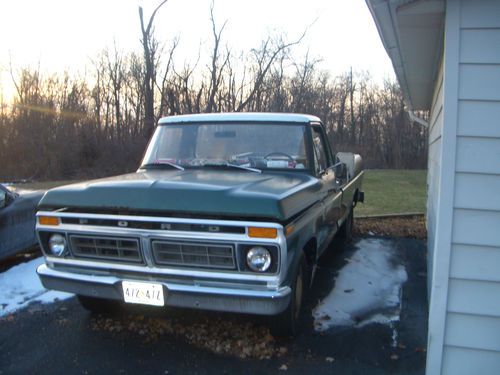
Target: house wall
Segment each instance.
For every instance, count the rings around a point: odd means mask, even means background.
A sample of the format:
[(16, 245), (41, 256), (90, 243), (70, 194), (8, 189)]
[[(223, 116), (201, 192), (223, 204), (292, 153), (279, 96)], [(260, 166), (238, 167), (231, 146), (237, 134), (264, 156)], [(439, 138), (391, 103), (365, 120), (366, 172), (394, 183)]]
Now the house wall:
[(440, 186), (440, 170), (442, 147), (443, 113), (443, 66), (441, 65), (434, 91), (429, 124), (428, 157), (427, 189), (428, 193), (427, 207), (428, 255), (427, 259), (428, 279), (428, 297), (430, 298), (432, 291), (430, 287), (432, 282), (434, 253), (436, 235), (437, 215)]
[[(444, 323), (442, 341), (441, 374), (465, 375), (500, 374), (500, 0), (447, 0), (445, 43), (455, 47), (445, 52), (443, 92), (444, 101), (442, 149), (455, 148), (454, 162), (441, 160), (441, 183), (446, 177), (446, 169), (454, 166), (452, 179), (454, 183), (451, 189), (440, 185), (438, 202), (446, 195), (452, 194), (452, 207), (439, 206), (438, 218), (451, 210), (452, 222), (449, 250), (449, 264), (441, 265), (439, 272), (447, 274), (446, 298), (442, 304), (444, 319), (439, 316), (439, 309), (432, 310), (429, 319)], [(437, 260), (436, 253), (442, 250), (435, 242), (432, 259)], [(428, 373), (436, 373), (435, 368), (428, 365)], [(429, 342), (429, 350), (435, 350), (434, 343)], [(455, 132), (455, 139), (445, 139), (447, 133), (450, 137)]]

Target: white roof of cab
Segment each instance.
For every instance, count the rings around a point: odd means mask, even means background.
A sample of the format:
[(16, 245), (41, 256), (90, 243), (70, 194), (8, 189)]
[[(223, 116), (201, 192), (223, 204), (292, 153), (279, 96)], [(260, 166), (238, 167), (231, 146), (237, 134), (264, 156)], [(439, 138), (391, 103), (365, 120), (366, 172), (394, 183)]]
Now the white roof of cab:
[(284, 122), (291, 123), (289, 122), (303, 123), (320, 122), (319, 118), (315, 116), (304, 114), (282, 113), (262, 113), (240, 112), (235, 113), (220, 113), (198, 114), (183, 115), (164, 117), (159, 120), (159, 124), (186, 123), (193, 122), (191, 123), (208, 122)]

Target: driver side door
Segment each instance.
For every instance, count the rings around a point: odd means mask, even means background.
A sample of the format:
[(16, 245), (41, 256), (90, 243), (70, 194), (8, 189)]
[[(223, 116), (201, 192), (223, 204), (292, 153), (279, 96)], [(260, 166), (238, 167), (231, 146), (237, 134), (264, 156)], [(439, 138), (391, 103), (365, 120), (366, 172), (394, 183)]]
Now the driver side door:
[(312, 138), (315, 169), (316, 176), (321, 180), (323, 197), (323, 217), (319, 226), (318, 241), (318, 256), (320, 256), (328, 246), (338, 229), (337, 223), (340, 216), (340, 212), (342, 197), (342, 192), (337, 188), (335, 173), (332, 167), (334, 162), (328, 147), (324, 128), (320, 125), (312, 125)]

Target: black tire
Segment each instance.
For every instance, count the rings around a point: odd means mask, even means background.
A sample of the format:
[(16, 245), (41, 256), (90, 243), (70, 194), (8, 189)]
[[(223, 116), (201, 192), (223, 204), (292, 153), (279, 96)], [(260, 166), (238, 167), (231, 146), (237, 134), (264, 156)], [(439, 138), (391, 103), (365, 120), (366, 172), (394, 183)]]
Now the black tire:
[(120, 302), (106, 299), (77, 295), (79, 302), (83, 308), (93, 313), (99, 314), (104, 313), (108, 313), (113, 312), (118, 310), (120, 306)]
[(353, 212), (355, 207), (351, 207), (349, 214), (345, 221), (340, 228), (339, 233), (341, 237), (342, 238), (343, 238), (345, 242), (349, 242), (352, 240), (353, 234), (354, 220), (354, 216)]
[(285, 337), (296, 336), (300, 331), (300, 323), (305, 292), (307, 288), (307, 266), (304, 255), (302, 254), (298, 269), (294, 277), (292, 285), (292, 289), (290, 302), (285, 311), (273, 317), (270, 328), (272, 335), (279, 337)]

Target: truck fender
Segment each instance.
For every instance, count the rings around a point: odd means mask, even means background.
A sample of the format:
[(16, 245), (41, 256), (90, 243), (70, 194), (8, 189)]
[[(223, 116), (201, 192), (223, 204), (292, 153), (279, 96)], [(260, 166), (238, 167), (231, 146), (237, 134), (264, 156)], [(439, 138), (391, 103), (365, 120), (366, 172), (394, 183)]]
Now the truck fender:
[(287, 273), (285, 279), (285, 284), (289, 285), (292, 283), (294, 276), (297, 271), (300, 264), (301, 255), (304, 254), (308, 268), (308, 271), (306, 283), (311, 283), (316, 268), (317, 256), (317, 241), (315, 237), (310, 236), (306, 243), (306, 241), (295, 242), (296, 245), (288, 251), (288, 256), (291, 257), (290, 261), (288, 263), (288, 268)]

